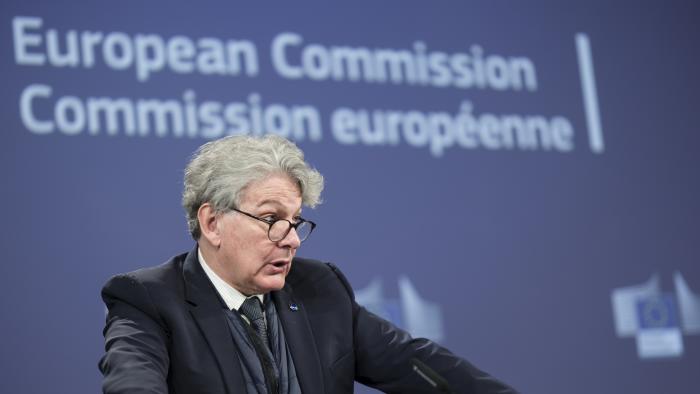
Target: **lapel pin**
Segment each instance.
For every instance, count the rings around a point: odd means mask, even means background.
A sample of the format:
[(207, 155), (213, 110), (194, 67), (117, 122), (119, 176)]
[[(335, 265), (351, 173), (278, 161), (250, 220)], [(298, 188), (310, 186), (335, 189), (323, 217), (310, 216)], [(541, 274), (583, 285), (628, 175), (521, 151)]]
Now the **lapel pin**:
[(299, 308), (298, 308), (297, 304), (293, 303), (292, 303), (290, 304), (289, 305), (289, 309), (292, 311), (298, 311)]

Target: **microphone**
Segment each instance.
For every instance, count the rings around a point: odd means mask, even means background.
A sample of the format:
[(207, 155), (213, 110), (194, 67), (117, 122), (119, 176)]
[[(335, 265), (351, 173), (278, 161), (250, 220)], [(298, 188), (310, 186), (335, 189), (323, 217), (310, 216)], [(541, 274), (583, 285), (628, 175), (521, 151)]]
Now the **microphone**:
[(446, 380), (435, 371), (427, 365), (415, 357), (410, 359), (412, 365), (412, 369), (424, 380), (428, 383), (434, 388), (438, 391), (444, 393), (453, 393), (448, 384)]

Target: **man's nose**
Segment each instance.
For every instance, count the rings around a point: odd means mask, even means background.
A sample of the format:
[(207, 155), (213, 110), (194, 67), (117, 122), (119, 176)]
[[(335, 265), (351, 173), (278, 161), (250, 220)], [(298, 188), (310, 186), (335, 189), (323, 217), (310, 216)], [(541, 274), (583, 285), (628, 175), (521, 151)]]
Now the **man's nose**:
[(291, 227), (288, 233), (283, 239), (278, 242), (278, 245), (282, 247), (289, 247), (293, 249), (297, 249), (300, 245), (301, 241), (295, 229)]

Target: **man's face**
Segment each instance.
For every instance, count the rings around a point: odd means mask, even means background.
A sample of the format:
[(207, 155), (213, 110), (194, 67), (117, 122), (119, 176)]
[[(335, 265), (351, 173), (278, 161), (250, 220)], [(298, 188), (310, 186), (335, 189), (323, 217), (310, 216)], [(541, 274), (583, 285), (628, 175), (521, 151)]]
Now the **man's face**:
[[(262, 294), (284, 287), (286, 277), (290, 270), (292, 260), (300, 243), (295, 230), (291, 230), (285, 238), (277, 242), (270, 241), (268, 237), (269, 226), (265, 223), (234, 211), (222, 214), (218, 224), (221, 236), (221, 243), (217, 253), (217, 259), (225, 277), (224, 279), (245, 295)], [(302, 200), (299, 188), (288, 176), (276, 174), (250, 184), (244, 189), (239, 209), (261, 218), (278, 219), (286, 219), (292, 222), (300, 215)]]

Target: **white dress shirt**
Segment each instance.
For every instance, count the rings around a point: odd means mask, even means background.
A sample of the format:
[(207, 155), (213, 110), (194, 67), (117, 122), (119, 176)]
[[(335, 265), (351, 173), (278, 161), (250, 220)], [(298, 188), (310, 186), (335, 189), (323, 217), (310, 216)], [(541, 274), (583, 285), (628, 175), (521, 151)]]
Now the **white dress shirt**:
[[(239, 309), (243, 303), (248, 297), (243, 294), (225, 281), (210, 268), (203, 256), (199, 247), (198, 249), (198, 259), (203, 269), (224, 301), (229, 309), (239, 310)], [(259, 297), (260, 302), (264, 305), (263, 300), (263, 294), (258, 294), (253, 296)], [(246, 317), (241, 314), (246, 321), (250, 323)]]

